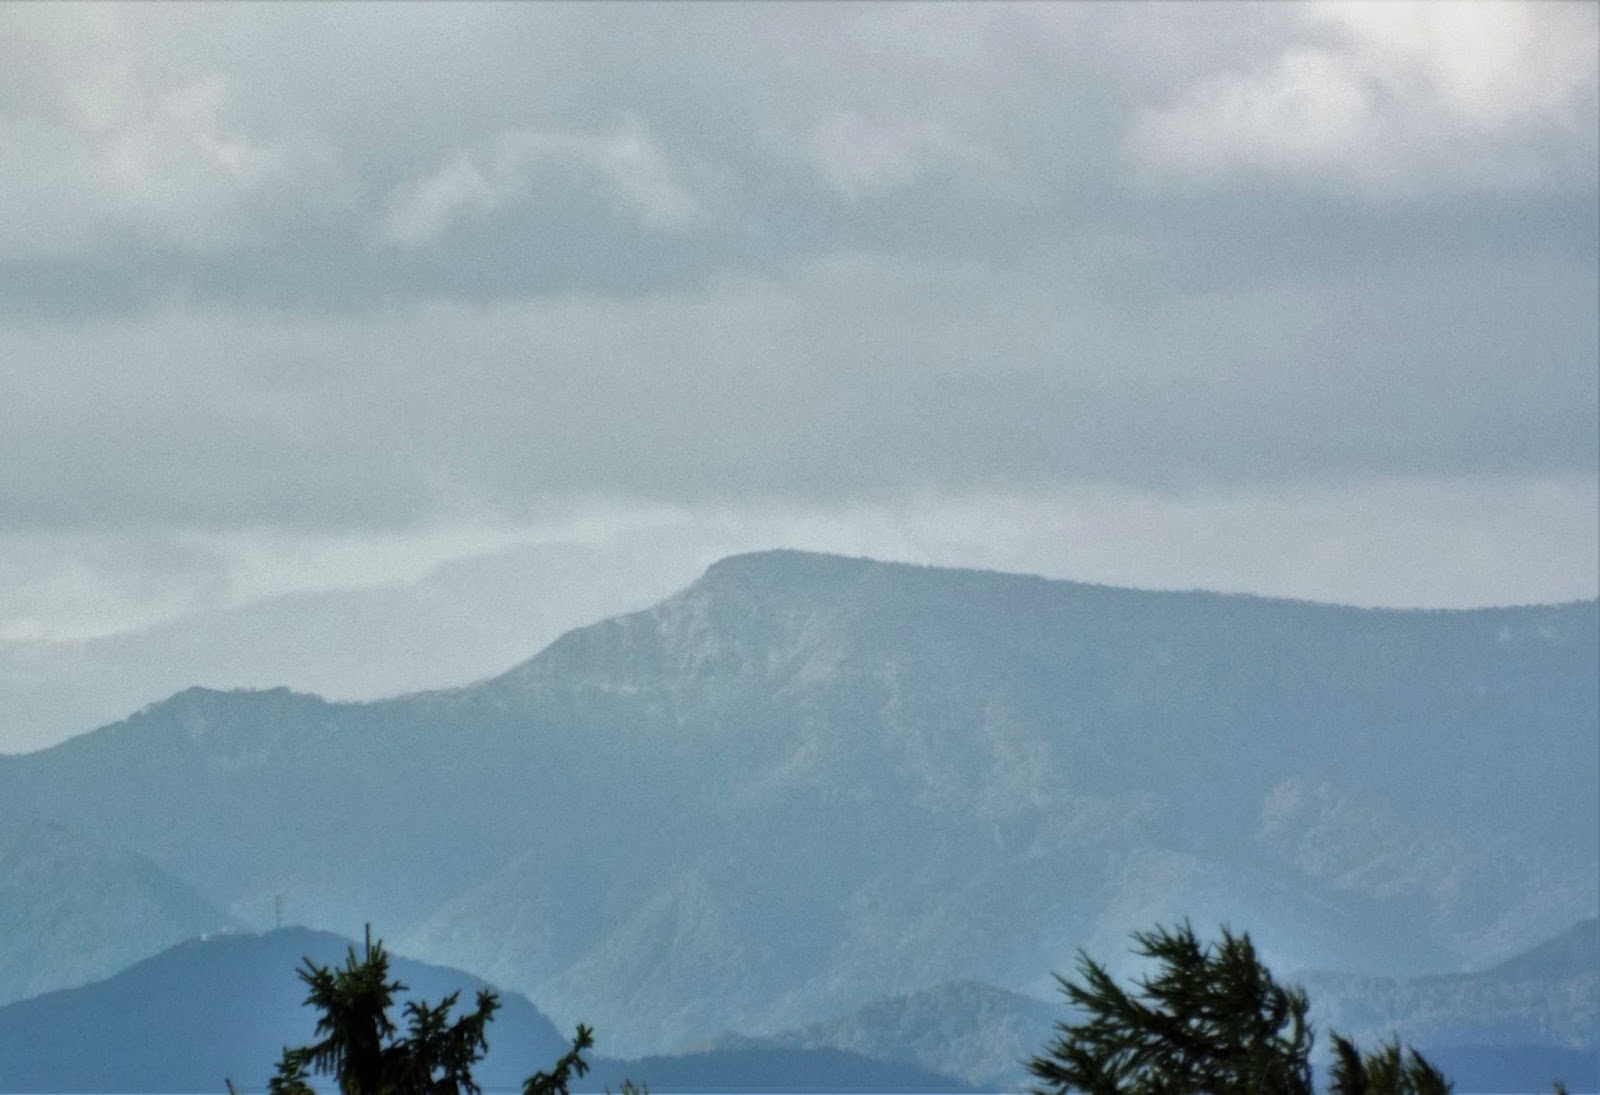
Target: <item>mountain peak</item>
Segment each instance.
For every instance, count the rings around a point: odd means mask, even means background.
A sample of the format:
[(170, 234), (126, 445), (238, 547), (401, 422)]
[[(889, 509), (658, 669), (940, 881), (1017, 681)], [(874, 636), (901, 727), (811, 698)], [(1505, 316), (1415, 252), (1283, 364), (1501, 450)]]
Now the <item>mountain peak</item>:
[(711, 564), (700, 579), (687, 591), (787, 593), (812, 593), (860, 581), (871, 575), (881, 576), (931, 569), (910, 564), (884, 562), (872, 559), (786, 549), (775, 549), (728, 556)]
[(143, 707), (129, 717), (28, 755), (36, 759), (54, 756), (76, 756), (107, 750), (126, 757), (130, 748), (148, 759), (155, 754), (198, 752), (238, 758), (267, 752), (282, 746), (290, 729), (324, 722), (335, 705), (321, 697), (287, 688), (220, 690), (194, 686)]
[(1589, 917), (1568, 930), (1540, 945), (1506, 960), (1491, 968), (1488, 973), (1506, 977), (1536, 978), (1541, 976), (1566, 975), (1573, 970), (1593, 970), (1600, 967), (1600, 919)]
[[(267, 933), (216, 931), (174, 945), (103, 980), (25, 1000), (0, 1009), (0, 1091), (202, 1091), (214, 1088), (218, 1077), (235, 1077), (244, 1089), (263, 1088), (283, 1047), (311, 1039), (316, 1015), (304, 1006), (305, 988), (295, 971), (307, 960), (335, 966), (360, 945), (331, 932), (287, 926)], [(501, 990), (501, 1008), (491, 1028), (492, 1045), (477, 1075), (490, 1089), (512, 1089), (528, 1072), (527, 1062), (552, 1060), (567, 1043), (548, 1018), (519, 993)], [(488, 985), (482, 978), (456, 968), (425, 963), (391, 953), (391, 973), (407, 987), (401, 998), (437, 1001), (455, 991), (467, 997)]]
[(880, 562), (870, 558), (808, 551), (799, 549), (778, 548), (741, 553), (727, 556), (711, 564), (704, 575), (707, 579), (758, 572), (767, 575), (809, 575), (850, 573), (873, 567), (901, 567), (912, 569), (914, 564)]

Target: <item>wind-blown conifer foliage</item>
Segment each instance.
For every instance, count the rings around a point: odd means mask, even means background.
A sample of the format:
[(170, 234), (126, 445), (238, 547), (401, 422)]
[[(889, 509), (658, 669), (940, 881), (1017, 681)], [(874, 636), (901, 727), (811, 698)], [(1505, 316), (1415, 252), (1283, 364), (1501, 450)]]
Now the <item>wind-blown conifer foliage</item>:
[(1332, 1037), (1334, 1057), (1330, 1075), (1331, 1095), (1448, 1095), (1454, 1089), (1441, 1071), (1412, 1049), (1403, 1049), (1397, 1041), (1392, 1041), (1365, 1055), (1348, 1039), (1336, 1033)]
[[(1034, 1095), (1065, 1095), (1073, 1090), (1101, 1095), (1199, 1095), (1314, 1095), (1310, 1054), (1313, 1043), (1306, 995), (1300, 988), (1279, 985), (1259, 958), (1248, 934), (1235, 935), (1225, 928), (1218, 944), (1202, 944), (1187, 923), (1173, 929), (1159, 927), (1133, 935), (1135, 953), (1155, 963), (1158, 969), (1136, 982), (1136, 993), (1126, 990), (1086, 953), (1078, 957), (1079, 982), (1057, 978), (1069, 1002), (1088, 1017), (1080, 1023), (1058, 1023), (1059, 1037), (1028, 1065), (1041, 1084)], [(1348, 1039), (1333, 1035), (1336, 1058), (1331, 1078), (1334, 1095), (1451, 1095), (1451, 1083), (1418, 1053), (1391, 1043), (1364, 1057)]]

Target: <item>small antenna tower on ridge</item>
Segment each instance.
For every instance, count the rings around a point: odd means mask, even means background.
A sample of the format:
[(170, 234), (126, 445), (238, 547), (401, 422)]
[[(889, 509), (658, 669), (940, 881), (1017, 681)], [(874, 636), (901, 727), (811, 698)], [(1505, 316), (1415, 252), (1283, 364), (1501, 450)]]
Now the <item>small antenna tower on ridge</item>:
[(274, 896), (274, 916), (275, 928), (281, 929), (283, 925), (283, 896), (280, 894)]

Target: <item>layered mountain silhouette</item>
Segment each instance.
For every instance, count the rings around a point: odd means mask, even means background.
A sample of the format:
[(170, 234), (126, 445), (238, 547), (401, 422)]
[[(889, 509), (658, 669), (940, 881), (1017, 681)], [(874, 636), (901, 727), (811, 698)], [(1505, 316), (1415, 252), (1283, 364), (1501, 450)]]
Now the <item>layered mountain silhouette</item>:
[(0, 1005), (67, 984), (76, 984), (108, 976), (141, 957), (197, 935), (237, 925), (235, 921), (171, 875), (137, 853), (93, 843), (58, 824), (23, 817), (0, 822)]
[[(263, 1090), (283, 1047), (313, 1041), (316, 1013), (302, 1006), (307, 988), (294, 973), (306, 956), (323, 965), (338, 965), (355, 943), (330, 933), (289, 927), (264, 934), (226, 933), (189, 940), (107, 979), (0, 1008), (0, 1090), (12, 1092), (217, 1091), (231, 1078), (242, 1090)], [(557, 1057), (567, 1046), (558, 1030), (521, 995), (508, 994), (492, 1026), (491, 1054), (480, 1071), (482, 1079), (507, 1089)], [(465, 972), (394, 958), (390, 973), (410, 988), (406, 997), (434, 1002), (458, 990), (469, 1008), (483, 981)]]
[[(1369, 1048), (1394, 1037), (1421, 1049), (1467, 1093), (1540, 1091), (1558, 1077), (1575, 1091), (1600, 1090), (1600, 921), (1590, 919), (1531, 950), (1480, 972), (1409, 979), (1320, 974), (1300, 979), (1309, 991), (1319, 1053), (1326, 1053), (1328, 1030), (1337, 1030)], [(945, 1071), (985, 1091), (1020, 1090), (1029, 1084), (1026, 1062), (1049, 1042), (1059, 1021), (1078, 1019), (1059, 994), (1052, 1003), (974, 982), (945, 984), (875, 1002), (845, 1016), (762, 1037), (729, 1036), (717, 1045), (845, 1049), (885, 1061), (906, 1061)]]
[(1324, 969), (1402, 977), (1483, 968), (1596, 913), (1600, 858), (1600, 606), (1590, 603), (1465, 611), (1366, 610), (1241, 596), (1132, 590), (776, 551), (727, 559), (657, 607), (572, 632), (506, 675), (463, 688), (350, 705), (287, 692), (187, 692), (49, 750), (0, 760), (0, 822), (42, 817), (96, 844), (137, 853), (244, 923), (268, 924), (278, 896), (290, 918), (356, 936), (369, 920), (402, 952), (463, 967), (529, 996), (562, 1022), (592, 1021), (610, 1053), (665, 1052), (729, 1029), (760, 1035), (823, 1021), (885, 997), (965, 980), (1044, 998), (1077, 949), (1119, 956), (1129, 930), (1183, 917), (1250, 930), (1277, 971)]
[(1051, 1041), (1058, 1022), (1069, 1017), (1068, 1008), (974, 981), (946, 983), (869, 1003), (847, 1015), (760, 1037), (729, 1035), (715, 1041), (718, 1048), (761, 1047), (846, 1049), (874, 1059), (914, 1063), (952, 1075), (982, 1091), (1022, 1090), (1031, 1079), (1025, 1063)]
[(693, 578), (711, 558), (670, 530), (657, 530), (645, 543), (527, 545), (440, 565), (412, 584), (302, 591), (191, 613), (136, 629), (94, 638), (50, 641), (0, 638), (0, 704), (8, 740), (50, 742), (118, 718), (149, 702), (194, 685), (277, 686), (351, 699), (380, 697), (468, 680), (492, 666), (512, 664), (576, 625), (652, 604)]
[(1479, 972), (1408, 979), (1323, 974), (1306, 978), (1318, 1020), (1370, 1044), (1393, 1034), (1431, 1051), (1433, 1057), (1456, 1073), (1458, 1091), (1532, 1090), (1559, 1076), (1574, 1090), (1600, 1090), (1600, 920), (1590, 918), (1537, 947)]
[[(306, 957), (324, 966), (338, 965), (357, 944), (331, 933), (289, 927), (263, 934), (224, 933), (188, 941), (104, 980), (0, 1008), (0, 1092), (215, 1092), (231, 1079), (241, 1091), (263, 1091), (284, 1046), (312, 1042), (317, 1014), (301, 1005), (307, 989), (294, 972)], [(593, 1069), (575, 1088), (590, 1093), (620, 1086), (624, 1079), (646, 1077), (654, 1091), (960, 1091), (960, 1083), (912, 1065), (883, 1062), (832, 1049), (775, 1049), (727, 1050), (635, 1061), (592, 1059)], [(473, 1074), (486, 1091), (514, 1091), (533, 1072), (549, 1067), (568, 1045), (550, 1021), (520, 994), (508, 993), (488, 1030), (490, 1049)], [(469, 1008), (485, 982), (467, 972), (391, 957), (390, 975), (407, 986), (398, 1001), (417, 999), (436, 1004), (452, 992)]]

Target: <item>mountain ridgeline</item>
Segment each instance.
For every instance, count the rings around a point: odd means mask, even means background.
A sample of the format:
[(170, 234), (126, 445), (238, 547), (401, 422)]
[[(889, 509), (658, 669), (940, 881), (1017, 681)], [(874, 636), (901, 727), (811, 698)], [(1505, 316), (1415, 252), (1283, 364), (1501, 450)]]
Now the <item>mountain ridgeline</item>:
[[(775, 551), (727, 559), (658, 607), (574, 631), (505, 675), (470, 686), (356, 705), (285, 692), (187, 692), (46, 751), (0, 759), (0, 824), (51, 822), (94, 844), (136, 853), (239, 922), (268, 924), (279, 896), (290, 919), (355, 935), (370, 920), (400, 952), (464, 968), (527, 995), (562, 1023), (593, 1022), (608, 1053), (656, 1053), (730, 1030), (759, 1035), (819, 1022), (886, 996), (971, 980), (1044, 998), (1079, 946), (1108, 957), (1123, 952), (1127, 930), (1181, 917), (1250, 929), (1275, 969), (1418, 975), (1483, 967), (1596, 914), (1600, 856), (1600, 607), (1595, 603), (1457, 611), (1368, 610), (1240, 596), (1134, 590)], [(45, 932), (0, 946), (50, 948)]]
[(235, 921), (138, 853), (95, 844), (54, 823), (25, 818), (0, 824), (0, 1004), (58, 987), (101, 978), (122, 969), (132, 957), (143, 956), (201, 934), (237, 925)]
[[(215, 1092), (228, 1079), (245, 1092), (266, 1088), (284, 1046), (309, 1041), (318, 1015), (302, 1005), (307, 988), (292, 972), (306, 960), (337, 967), (359, 945), (332, 933), (286, 928), (260, 934), (227, 932), (189, 940), (102, 981), (0, 1007), (0, 1093)], [(961, 1082), (910, 1064), (895, 1064), (831, 1048), (762, 1047), (718, 1050), (635, 1062), (591, 1057), (592, 1071), (573, 1086), (579, 1092), (611, 1091), (633, 1076), (650, 1075), (654, 1091), (956, 1092)], [(473, 1077), (489, 1091), (515, 1091), (530, 1072), (552, 1063), (570, 1044), (523, 995), (503, 993), (489, 1032), (488, 1052)], [(466, 972), (394, 957), (389, 973), (407, 987), (397, 998), (437, 1003), (458, 992), (458, 1016), (486, 983)], [(787, 1077), (789, 1082), (769, 1087), (774, 1077)]]
[[(1328, 1031), (1339, 1031), (1370, 1047), (1392, 1038), (1420, 1047), (1466, 1092), (1529, 1092), (1560, 1076), (1573, 1091), (1600, 1091), (1600, 922), (1592, 918), (1529, 951), (1484, 971), (1410, 979), (1314, 973), (1300, 979), (1308, 990), (1320, 1048), (1329, 1045)], [(801, 1048), (836, 1047), (883, 1060), (910, 1062), (947, 1073), (983, 1091), (1024, 1091), (1032, 1080), (1025, 1063), (1053, 1038), (1058, 1021), (1082, 1022), (1084, 1013), (1071, 1011), (1058, 996), (1053, 1003), (971, 982), (946, 984), (872, 1003), (850, 1014), (802, 1028), (760, 1037), (730, 1036), (721, 1045)]]
[[(338, 965), (345, 957), (351, 941), (329, 933), (292, 927), (263, 934), (225, 933), (188, 940), (102, 981), (0, 1007), (0, 1092), (196, 1092), (217, 1090), (229, 1077), (244, 1090), (263, 1090), (284, 1046), (310, 1040), (316, 1015), (301, 1005), (307, 988), (294, 974), (306, 957), (322, 965)], [(502, 1088), (512, 1088), (533, 1063), (554, 1059), (567, 1042), (525, 998), (514, 994), (504, 998), (495, 1026), (495, 1051), (485, 1063), (482, 1078)], [(468, 1008), (482, 981), (466, 973), (398, 958), (390, 972), (410, 990), (401, 997), (437, 1003), (446, 994), (459, 991)]]

